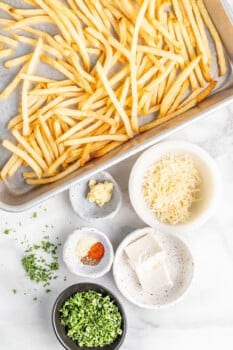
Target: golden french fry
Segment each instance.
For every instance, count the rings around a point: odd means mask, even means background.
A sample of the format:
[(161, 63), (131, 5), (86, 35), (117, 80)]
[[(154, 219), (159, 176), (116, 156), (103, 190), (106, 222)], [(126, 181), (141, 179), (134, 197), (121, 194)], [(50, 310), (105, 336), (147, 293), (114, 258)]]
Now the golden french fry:
[(4, 166), (1, 171), (1, 179), (5, 179), (9, 173), (9, 172), (17, 161), (18, 160), (18, 156), (15, 154), (13, 154)]
[(11, 46), (16, 47), (18, 43), (16, 40), (12, 39), (7, 36), (3, 35), (0, 35), (0, 42)]
[(24, 151), (19, 148), (9, 141), (8, 140), (4, 140), (2, 144), (5, 148), (12, 152), (23, 160), (26, 161), (29, 166), (34, 170), (37, 175), (38, 178), (40, 178), (42, 174), (42, 170), (41, 169), (35, 161)]
[(8, 98), (11, 94), (17, 87), (19, 84), (21, 80), (21, 75), (27, 68), (27, 64), (25, 64), (19, 72), (7, 87), (2, 91), (0, 95), (0, 99), (4, 99)]
[(132, 41), (131, 47), (130, 60), (131, 85), (132, 95), (132, 99), (131, 120), (133, 130), (137, 133), (138, 131), (138, 99), (137, 78), (137, 69), (136, 56), (139, 31), (143, 21), (143, 19), (149, 3), (149, 0), (144, 0), (138, 14), (135, 24)]
[(221, 40), (217, 31), (214, 25), (213, 24), (211, 19), (208, 13), (202, 0), (198, 0), (197, 3), (198, 7), (200, 11), (204, 21), (211, 34), (215, 44), (218, 58), (219, 68), (220, 74), (221, 76), (225, 75), (227, 71), (226, 60), (224, 53), (224, 49)]
[(5, 68), (10, 68), (18, 66), (26, 62), (27, 62), (31, 59), (32, 55), (33, 54), (26, 54), (28, 55), (19, 56), (21, 57), (14, 58), (5, 62), (4, 65)]
[(12, 132), (13, 135), (16, 139), (23, 147), (27, 152), (36, 162), (40, 167), (43, 171), (44, 170), (48, 167), (47, 166), (46, 164), (40, 155), (35, 151), (25, 139), (18, 131), (14, 129)]
[(23, 162), (23, 160), (19, 158), (14, 162), (14, 163), (12, 167), (9, 169), (8, 176), (10, 177), (14, 175), (18, 169), (22, 166)]
[(30, 25), (34, 25), (40, 23), (46, 22), (47, 23), (51, 23), (52, 21), (50, 17), (48, 16), (34, 16), (32, 17), (26, 18), (19, 21), (15, 23), (9, 25), (4, 28), (4, 30), (9, 31), (17, 30), (22, 28), (25, 26)]
[(191, 62), (180, 74), (177, 78), (175, 82), (169, 90), (166, 95), (162, 101), (161, 105), (160, 110), (161, 115), (165, 115), (169, 109), (174, 100), (178, 93), (180, 87), (183, 83), (188, 77), (200, 60), (201, 57), (199, 56)]
[(14, 50), (12, 49), (3, 49), (5, 50), (0, 50), (0, 59), (7, 57), (13, 54), (14, 52)]
[(46, 184), (54, 182), (59, 180), (63, 178), (73, 172), (79, 168), (80, 168), (80, 164), (79, 160), (78, 160), (67, 168), (67, 169), (54, 176), (48, 177), (49, 178), (31, 179), (27, 179), (26, 182), (27, 184), (36, 185)]
[(124, 110), (118, 101), (112, 89), (101, 65), (97, 63), (97, 69), (99, 76), (102, 81), (105, 88), (111, 100), (122, 119), (123, 122), (126, 128), (127, 133), (130, 138), (133, 136), (132, 128), (131, 128), (129, 120)]
[[(27, 98), (27, 94), (30, 87), (30, 83), (29, 80), (24, 80), (22, 88), (22, 108), (23, 128), (23, 135), (29, 135), (30, 131), (29, 120), (28, 109)], [(42, 50), (43, 46), (43, 42), (42, 38), (39, 38), (34, 53), (33, 51), (32, 57), (28, 65), (27, 70), (27, 74), (29, 75), (34, 73), (35, 68), (38, 63)]]

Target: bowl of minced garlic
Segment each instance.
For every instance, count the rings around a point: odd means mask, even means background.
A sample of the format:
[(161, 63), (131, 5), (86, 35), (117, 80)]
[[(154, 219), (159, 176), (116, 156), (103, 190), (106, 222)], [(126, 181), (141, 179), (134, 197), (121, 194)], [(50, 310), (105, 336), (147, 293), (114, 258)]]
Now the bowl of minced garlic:
[(73, 273), (80, 276), (86, 277), (90, 277), (95, 278), (100, 277), (107, 273), (111, 268), (113, 261), (114, 255), (112, 245), (110, 241), (106, 235), (102, 232), (94, 228), (87, 227), (83, 227), (75, 230), (68, 236), (63, 248), (63, 259), (68, 269)]
[(111, 175), (107, 172), (100, 172), (89, 179), (82, 181), (78, 183), (74, 186), (70, 188), (69, 193), (71, 203), (74, 210), (81, 218), (90, 221), (94, 221), (100, 219), (108, 219), (113, 218), (121, 207), (122, 200), (122, 196), (120, 188), (117, 183)]
[(198, 146), (187, 142), (177, 141), (167, 141), (154, 146), (143, 153), (138, 159), (132, 169), (129, 182), (129, 193), (132, 204), (135, 210), (142, 220), (152, 227), (172, 233), (177, 233), (192, 230), (201, 226), (214, 212), (218, 203), (221, 190), (221, 183), (219, 171), (215, 162), (209, 154)]

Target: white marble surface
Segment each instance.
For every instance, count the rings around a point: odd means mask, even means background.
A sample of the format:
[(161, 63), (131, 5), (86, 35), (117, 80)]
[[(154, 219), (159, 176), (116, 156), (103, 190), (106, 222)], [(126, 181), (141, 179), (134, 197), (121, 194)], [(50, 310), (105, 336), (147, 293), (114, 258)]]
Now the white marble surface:
[[(206, 349), (217, 350), (221, 347), (225, 349), (232, 349), (233, 345), (233, 217), (232, 213), (233, 203), (233, 104), (226, 108), (213, 114), (204, 120), (194, 124), (173, 135), (171, 139), (181, 139), (194, 142), (206, 149), (216, 160), (221, 172), (223, 181), (223, 195), (217, 212), (200, 230), (182, 235), (191, 248), (195, 260), (196, 268), (193, 286), (187, 296), (180, 303), (166, 309), (158, 311), (151, 311), (139, 309), (128, 302), (120, 295), (115, 286), (111, 272), (97, 281), (118, 294), (124, 305), (128, 320), (128, 329), (127, 338), (121, 350), (139, 350), (143, 348), (150, 350), (158, 349), (163, 350), (171, 348), (182, 350)], [(49, 200), (39, 207), (22, 214), (16, 214), (0, 213), (0, 350), (39, 350), (43, 349), (56, 350), (62, 349), (54, 336), (51, 324), (51, 309), (54, 301), (59, 292), (73, 283), (84, 280), (68, 273), (60, 257), (60, 277), (52, 285), (52, 292), (48, 294), (25, 278), (25, 274), (20, 262), (23, 255), (24, 248), (20, 243), (25, 234), (31, 242), (37, 242), (46, 234), (50, 235), (51, 240), (56, 240), (57, 235), (63, 243), (68, 233), (76, 227), (87, 224), (78, 218), (71, 208), (67, 192)], [(96, 227), (106, 232), (116, 248), (120, 242), (130, 231), (144, 226), (133, 210), (129, 202), (127, 190), (127, 182), (130, 169), (135, 159), (130, 159), (114, 167), (111, 172), (119, 183), (124, 193), (123, 205), (115, 220), (97, 223)], [(16, 230), (7, 236), (3, 232), (7, 227)], [(32, 217), (34, 210), (39, 214), (37, 218)], [(17, 289), (17, 295), (12, 294), (12, 289)], [(62, 281), (65, 274), (68, 278), (66, 282)], [(38, 297), (38, 301), (33, 301), (34, 296)]]

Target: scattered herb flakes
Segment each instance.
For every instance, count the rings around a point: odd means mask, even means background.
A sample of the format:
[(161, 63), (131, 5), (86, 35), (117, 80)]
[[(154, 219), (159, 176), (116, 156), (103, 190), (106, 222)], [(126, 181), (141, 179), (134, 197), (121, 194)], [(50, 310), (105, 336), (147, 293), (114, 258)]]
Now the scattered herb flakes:
[(47, 290), (44, 292), (49, 293), (52, 291), (50, 289), (45, 289)]
[(13, 294), (16, 294), (18, 292), (16, 291), (18, 290), (14, 289), (12, 290)]
[(39, 206), (39, 208), (45, 212), (47, 211), (47, 208), (42, 206)]
[(35, 297), (34, 296), (33, 301), (36, 301), (37, 299), (37, 297)]
[(67, 335), (81, 347), (101, 347), (113, 343), (118, 336), (122, 334), (121, 324), (122, 318), (117, 306), (111, 300), (109, 296), (104, 296), (100, 293), (93, 291), (77, 293), (65, 301), (60, 313), (61, 324), (66, 327)]
[(42, 240), (40, 244), (36, 244), (29, 246), (25, 252), (26, 254), (22, 260), (22, 264), (26, 272), (29, 279), (38, 283), (43, 283), (44, 288), (50, 285), (50, 281), (55, 278), (55, 273), (59, 268), (57, 252), (57, 246), (53, 243), (47, 240)]
[(35, 218), (39, 217), (38, 216), (37, 212), (33, 212), (33, 213), (32, 217)]
[(11, 233), (11, 232), (15, 232), (13, 231), (15, 230), (11, 229), (8, 228), (4, 230), (4, 234), (7, 235)]

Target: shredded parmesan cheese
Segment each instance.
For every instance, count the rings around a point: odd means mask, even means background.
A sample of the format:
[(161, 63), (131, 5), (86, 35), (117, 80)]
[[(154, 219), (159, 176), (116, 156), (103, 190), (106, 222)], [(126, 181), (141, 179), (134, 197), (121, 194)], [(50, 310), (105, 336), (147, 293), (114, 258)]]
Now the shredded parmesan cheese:
[(171, 155), (165, 155), (161, 160), (149, 168), (144, 178), (142, 188), (145, 199), (148, 206), (160, 221), (167, 224), (174, 224), (185, 223), (190, 217), (192, 204), (198, 200), (198, 194), (201, 181), (200, 175), (197, 169), (195, 168), (193, 160), (187, 155), (181, 155), (177, 156)]

